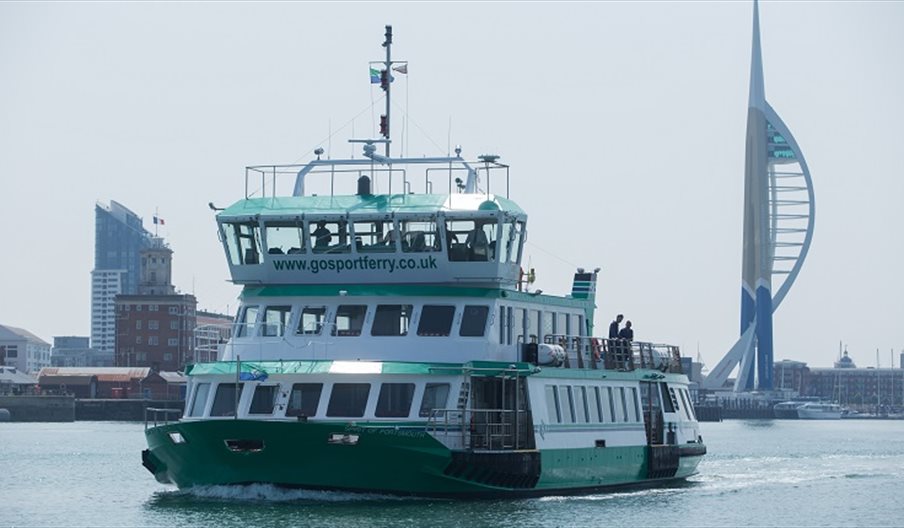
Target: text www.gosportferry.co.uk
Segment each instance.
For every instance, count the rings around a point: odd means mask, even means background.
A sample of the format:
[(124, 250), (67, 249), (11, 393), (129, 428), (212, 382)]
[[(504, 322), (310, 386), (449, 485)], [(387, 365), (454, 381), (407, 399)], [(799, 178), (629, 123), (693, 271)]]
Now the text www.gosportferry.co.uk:
[(437, 269), (436, 256), (417, 258), (375, 258), (367, 256), (362, 256), (357, 258), (338, 259), (292, 260), (273, 260), (274, 268), (279, 271), (302, 271), (316, 274), (322, 271), (332, 271), (339, 273), (346, 271), (384, 271), (392, 273), (398, 270), (418, 270)]

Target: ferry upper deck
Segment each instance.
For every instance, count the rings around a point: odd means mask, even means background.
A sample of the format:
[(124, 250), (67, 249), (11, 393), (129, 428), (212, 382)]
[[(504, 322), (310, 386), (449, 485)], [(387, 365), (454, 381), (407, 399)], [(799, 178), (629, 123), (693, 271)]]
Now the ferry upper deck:
[[(337, 160), (315, 160), (305, 165), (257, 166), (246, 168), (246, 197), (216, 215), (233, 282), (241, 284), (342, 284), (425, 283), (514, 288), (519, 279), (522, 250), (527, 234), (525, 212), (509, 197), (509, 167), (498, 162), (497, 156), (482, 156), (477, 162), (464, 161), (458, 149), (454, 158), (408, 158), (392, 159), (375, 154), (371, 144), (365, 144), (365, 159)], [(315, 176), (329, 193), (305, 195), (305, 188)], [(280, 194), (280, 185), (294, 175), (295, 183), (291, 193)], [(341, 195), (335, 190), (351, 183), (356, 191)], [(434, 182), (447, 184), (446, 192), (434, 193)], [(413, 189), (421, 180), (423, 192), (417, 194)], [(372, 192), (379, 185), (386, 193)], [(499, 186), (499, 194), (493, 192), (493, 185)]]

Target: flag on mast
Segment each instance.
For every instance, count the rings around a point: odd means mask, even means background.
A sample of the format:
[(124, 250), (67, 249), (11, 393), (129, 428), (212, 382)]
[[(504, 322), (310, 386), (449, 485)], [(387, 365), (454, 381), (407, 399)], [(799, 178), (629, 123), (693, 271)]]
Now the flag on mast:
[(407, 74), (408, 72), (408, 65), (407, 63), (403, 63), (398, 66), (393, 66), (392, 70), (403, 74)]

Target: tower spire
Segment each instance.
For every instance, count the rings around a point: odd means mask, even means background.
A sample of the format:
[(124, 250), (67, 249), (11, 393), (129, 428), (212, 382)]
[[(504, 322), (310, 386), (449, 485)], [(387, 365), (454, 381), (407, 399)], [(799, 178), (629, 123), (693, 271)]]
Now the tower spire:
[(754, 0), (753, 15), (752, 46), (749, 100), (749, 107), (757, 108), (764, 111), (766, 104), (765, 97), (762, 58), (761, 50), (758, 5), (758, 1)]

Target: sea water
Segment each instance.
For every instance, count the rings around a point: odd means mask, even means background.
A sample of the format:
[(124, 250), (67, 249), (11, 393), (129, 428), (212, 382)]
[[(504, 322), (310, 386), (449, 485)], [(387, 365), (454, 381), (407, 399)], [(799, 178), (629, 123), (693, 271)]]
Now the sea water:
[(324, 526), (347, 527), (382, 526), (657, 526), (904, 526), (904, 421), (800, 421), (762, 420), (702, 424), (704, 440), (709, 450), (696, 475), (681, 485), (579, 496), (502, 500), (440, 500), (279, 489), (271, 486), (215, 487), (184, 491), (157, 483), (141, 465), (140, 452), (144, 448), (143, 423), (0, 423), (0, 526)]

